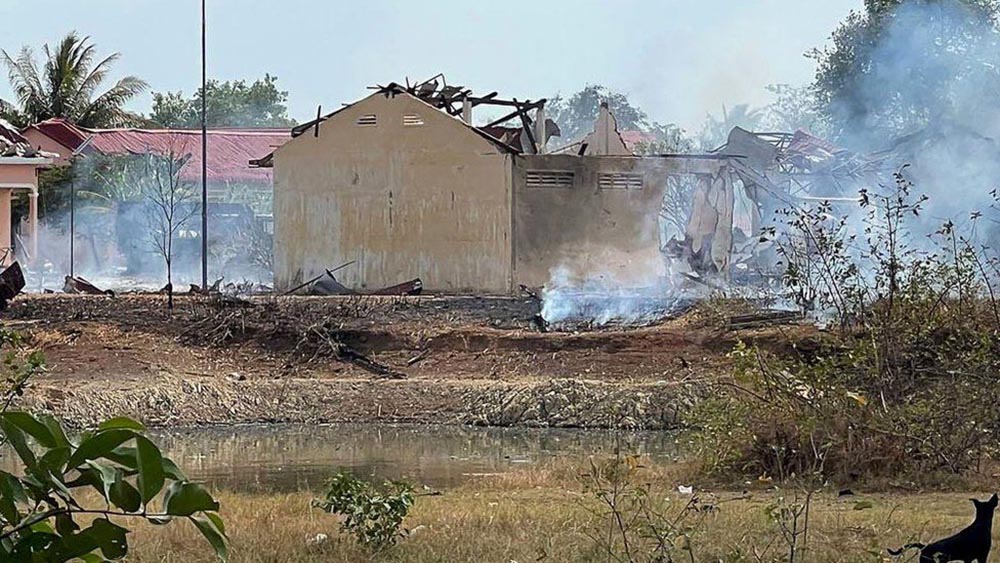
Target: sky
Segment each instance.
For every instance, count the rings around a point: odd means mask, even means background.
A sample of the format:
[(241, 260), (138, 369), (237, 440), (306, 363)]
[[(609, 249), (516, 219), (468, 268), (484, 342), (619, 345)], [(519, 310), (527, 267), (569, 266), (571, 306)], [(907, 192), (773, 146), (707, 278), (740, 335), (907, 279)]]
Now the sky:
[[(301, 122), (313, 118), (320, 103), (325, 112), (367, 95), (367, 85), (423, 79), (443, 71), (449, 83), (465, 85), (482, 94), (497, 90), (502, 96), (529, 99), (571, 94), (588, 84), (600, 84), (627, 94), (655, 120), (696, 130), (709, 113), (719, 114), (723, 104), (766, 104), (768, 84), (806, 85), (813, 76), (814, 64), (803, 54), (826, 43), (835, 26), (853, 9), (861, 8), (862, 0), (504, 0), (433, 0), (425, 2), (397, 0), (208, 0), (208, 77), (222, 80), (259, 78), (266, 73), (278, 76), (278, 87), (289, 92), (289, 114)], [(181, 91), (190, 95), (200, 84), (200, 0), (46, 0), (43, 17), (35, 0), (0, 0), (0, 48), (12, 53), (29, 44), (39, 53), (44, 43), (54, 44), (71, 29), (91, 37), (102, 53), (122, 53), (111, 78), (132, 74), (149, 82), (151, 91)], [(148, 93), (130, 105), (133, 110), (149, 113), (152, 96)], [(10, 99), (10, 87), (0, 78), (0, 97)]]

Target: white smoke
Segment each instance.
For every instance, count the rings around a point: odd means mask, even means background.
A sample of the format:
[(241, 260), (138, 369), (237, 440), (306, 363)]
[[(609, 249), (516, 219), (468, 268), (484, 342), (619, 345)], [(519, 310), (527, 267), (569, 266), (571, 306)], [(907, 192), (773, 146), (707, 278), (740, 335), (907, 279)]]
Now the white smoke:
[(843, 126), (837, 142), (865, 154), (887, 149), (892, 166), (909, 165), (905, 173), (920, 192), (930, 195), (926, 219), (928, 232), (947, 219), (959, 221), (973, 211), (984, 211), (993, 202), (989, 192), (1000, 184), (1000, 36), (995, 23), (975, 14), (974, 3), (957, 0), (914, 0), (903, 2), (885, 16), (887, 24), (871, 48), (867, 65), (855, 74), (855, 80), (831, 106), (831, 113)]

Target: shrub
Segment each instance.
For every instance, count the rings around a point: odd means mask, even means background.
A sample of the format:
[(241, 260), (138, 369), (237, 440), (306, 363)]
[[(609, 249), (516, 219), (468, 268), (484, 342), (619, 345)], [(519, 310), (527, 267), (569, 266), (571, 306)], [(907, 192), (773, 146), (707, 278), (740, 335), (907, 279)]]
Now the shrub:
[(342, 516), (341, 530), (353, 534), (359, 543), (375, 551), (380, 551), (395, 544), (397, 540), (405, 535), (402, 524), (414, 502), (413, 487), (406, 483), (397, 481), (385, 481), (380, 486), (361, 479), (346, 471), (341, 471), (332, 477), (328, 484), (325, 498), (313, 500), (313, 504), (326, 512)]
[(708, 470), (718, 475), (788, 477), (849, 480), (861, 477), (925, 476), (935, 471), (957, 474), (973, 469), (983, 457), (995, 454), (1000, 422), (1000, 319), (995, 292), (999, 262), (990, 250), (959, 234), (951, 221), (926, 236), (915, 234), (926, 198), (912, 194), (912, 185), (899, 173), (892, 188), (860, 193), (861, 217), (834, 218), (830, 204), (787, 211), (786, 230), (775, 238), (785, 265), (784, 282), (791, 296), (803, 309), (829, 320), (833, 331), (811, 343), (810, 352), (778, 356), (741, 344), (732, 352), (733, 378), (720, 386), (712, 399), (696, 407), (688, 418), (695, 447)]
[(678, 510), (663, 501), (665, 494), (653, 488), (652, 484), (644, 480), (639, 456), (618, 454), (610, 458), (590, 461), (590, 470), (583, 475), (588, 500), (597, 500), (596, 504), (584, 502), (593, 517), (592, 525), (585, 528), (584, 533), (592, 540), (596, 554), (603, 560), (636, 563), (664, 563), (693, 558), (691, 535), (701, 523), (703, 517), (715, 508), (711, 505), (702, 505), (695, 494)]

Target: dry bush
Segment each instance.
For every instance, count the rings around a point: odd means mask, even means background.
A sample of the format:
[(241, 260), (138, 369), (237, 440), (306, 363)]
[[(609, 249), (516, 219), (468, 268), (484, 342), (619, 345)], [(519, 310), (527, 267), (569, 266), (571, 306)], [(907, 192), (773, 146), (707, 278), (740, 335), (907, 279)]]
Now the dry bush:
[[(910, 223), (921, 215), (924, 198), (911, 195), (912, 185), (898, 174), (895, 187), (882, 193), (862, 193), (863, 219), (831, 219), (831, 206), (789, 212), (788, 229), (777, 243), (786, 262), (785, 284), (800, 307), (829, 319), (832, 329), (828, 341), (807, 356), (788, 354), (779, 357), (742, 344), (733, 351), (734, 379), (722, 382), (713, 399), (700, 405), (689, 415), (694, 445), (707, 469), (716, 475), (849, 481), (905, 477), (926, 481), (930, 475), (967, 473), (995, 453), (1000, 427), (1000, 318), (996, 296), (998, 259), (991, 250), (959, 235), (950, 221), (927, 238), (914, 235)], [(848, 233), (852, 223), (861, 230), (857, 237)]]

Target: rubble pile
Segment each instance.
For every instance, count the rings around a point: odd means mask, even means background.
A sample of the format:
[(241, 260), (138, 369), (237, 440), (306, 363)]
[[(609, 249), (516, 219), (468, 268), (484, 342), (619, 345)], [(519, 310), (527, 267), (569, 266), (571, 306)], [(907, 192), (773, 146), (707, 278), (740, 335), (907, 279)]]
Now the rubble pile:
[(12, 124), (0, 118), (0, 157), (34, 158), (41, 156), (47, 156), (34, 149)]

